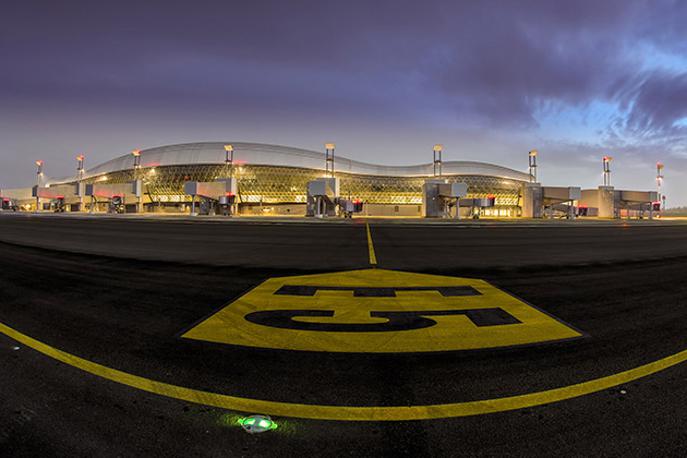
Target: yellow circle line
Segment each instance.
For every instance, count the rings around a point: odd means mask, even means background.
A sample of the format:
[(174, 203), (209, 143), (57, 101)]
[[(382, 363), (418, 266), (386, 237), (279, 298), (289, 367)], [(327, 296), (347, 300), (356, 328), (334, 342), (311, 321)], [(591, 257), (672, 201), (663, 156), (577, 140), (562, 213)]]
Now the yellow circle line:
[(507, 411), (542, 405), (574, 398), (622, 385), (666, 369), (687, 360), (687, 350), (626, 371), (572, 385), (521, 395), (493, 399), (431, 405), (366, 407), (354, 406), (312, 405), (251, 399), (208, 392), (164, 383), (110, 368), (84, 359), (50, 346), (0, 323), (1, 333), (45, 355), (96, 376), (128, 386), (159, 395), (204, 405), (240, 412), (257, 412), (269, 415), (312, 419), (348, 421), (389, 421), (422, 420), (470, 416)]

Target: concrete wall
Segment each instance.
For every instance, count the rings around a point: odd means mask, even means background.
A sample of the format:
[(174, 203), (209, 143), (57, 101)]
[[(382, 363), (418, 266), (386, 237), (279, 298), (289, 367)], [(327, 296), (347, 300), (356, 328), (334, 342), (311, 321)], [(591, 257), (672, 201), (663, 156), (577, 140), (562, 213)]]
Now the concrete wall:
[(552, 202), (566, 202), (580, 200), (581, 196), (581, 191), (579, 187), (560, 187), (546, 186), (542, 187), (544, 200), (548, 205), (547, 201)]
[(540, 218), (544, 215), (542, 214), (543, 206), (542, 189), (540, 183), (526, 183), (523, 189), (522, 204), (522, 217), (529, 218)]
[[(439, 196), (439, 185), (448, 183), (446, 179), (429, 179), (425, 181), (423, 185), (422, 204), (421, 215), (427, 217), (443, 217), (444, 215), (443, 205), (441, 204), (442, 200)], [(392, 215), (384, 215), (387, 216), (394, 216)]]
[(614, 188), (611, 186), (599, 186), (598, 189), (582, 190), (579, 204), (586, 207), (598, 209), (598, 217), (603, 218), (616, 218)]
[(658, 201), (658, 193), (655, 191), (639, 191), (621, 190), (616, 192), (620, 193), (619, 194), (619, 199), (623, 201), (637, 203), (646, 203)]

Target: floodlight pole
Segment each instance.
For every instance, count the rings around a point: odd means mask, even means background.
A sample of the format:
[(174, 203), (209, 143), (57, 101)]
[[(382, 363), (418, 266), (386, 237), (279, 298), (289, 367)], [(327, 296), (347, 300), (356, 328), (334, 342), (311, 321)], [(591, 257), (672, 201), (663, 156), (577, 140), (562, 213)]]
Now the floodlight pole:
[[(229, 144), (224, 145), (225, 153), (225, 162), (228, 173), (231, 183), (232, 189), (233, 189), (234, 164), (234, 146)], [(234, 214), (234, 204), (227, 203), (229, 216), (230, 215)]]
[(84, 211), (83, 188), (83, 179), (85, 171), (84, 166), (85, 156), (83, 154), (76, 156), (77, 164), (77, 190), (79, 197), (79, 211), (82, 212)]
[(442, 173), (442, 157), (443, 145), (439, 144), (435, 144), (433, 148), (433, 172), (435, 177), (441, 177)]
[[(138, 187), (137, 183), (140, 178), (141, 172), (140, 174), (141, 164), (141, 150), (137, 149), (132, 151), (132, 155), (134, 160), (134, 182), (135, 180), (134, 186)], [(142, 183), (141, 188), (139, 195), (137, 197), (137, 212), (142, 212), (142, 206), (143, 208), (142, 199), (143, 199), (142, 194)]]
[(233, 178), (233, 169), (234, 153), (234, 149), (233, 145), (229, 144), (225, 145), (224, 144), (225, 154), (225, 163), (229, 172), (229, 178)]
[(326, 143), (325, 146), (326, 153), (325, 158), (325, 168), (326, 176), (334, 178), (334, 161), (335, 143)]
[(40, 201), (39, 190), (41, 186), (43, 175), (43, 167), (44, 161), (38, 159), (35, 163), (37, 167), (36, 193), (36, 212), (39, 212)]
[(135, 175), (138, 175), (138, 171), (140, 170), (141, 166), (141, 150), (134, 150), (133, 149), (132, 154), (134, 161), (133, 166), (136, 173)]
[(604, 156), (602, 160), (603, 162), (603, 170), (604, 186), (611, 186), (611, 175), (610, 164), (613, 158), (610, 156)]
[[(660, 162), (657, 162), (656, 166), (657, 172), (656, 178), (657, 184), (657, 194), (659, 202), (659, 209), (661, 209), (660, 207), (660, 203), (662, 199), (662, 193), (661, 193), (664, 176), (663, 174), (664, 164)], [(662, 208), (663, 211), (666, 208)]]
[(537, 150), (533, 150), (529, 151), (529, 168), (530, 182), (537, 182), (537, 157), (538, 153)]

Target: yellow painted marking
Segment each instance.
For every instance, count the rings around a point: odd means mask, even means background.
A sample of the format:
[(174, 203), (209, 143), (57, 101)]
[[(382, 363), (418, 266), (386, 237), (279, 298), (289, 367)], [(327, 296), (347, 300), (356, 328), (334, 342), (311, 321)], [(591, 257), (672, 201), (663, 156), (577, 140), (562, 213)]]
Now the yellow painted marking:
[(483, 400), (430, 405), (373, 407), (355, 407), (324, 405), (314, 405), (268, 401), (225, 395), (187, 388), (160, 382), (124, 372), (86, 360), (43, 343), (0, 323), (0, 332), (17, 341), (49, 357), (99, 377), (141, 390), (163, 396), (195, 403), (240, 412), (258, 412), (269, 415), (313, 419), (349, 421), (393, 421), (424, 420), (479, 415), (520, 409), (557, 402), (590, 394), (628, 383), (664, 370), (687, 360), (687, 350), (626, 371), (576, 384), (522, 395)]
[(369, 223), (366, 222), (366, 229), (368, 245), (369, 257), (369, 262), (372, 266), (376, 266), (377, 262), (376, 256), (374, 248), (373, 241), (370, 228)]
[[(185, 338), (235, 345), (278, 349), (333, 352), (364, 352), (377, 353), (449, 351), (504, 347), (555, 341), (581, 337), (580, 333), (561, 322), (482, 280), (402, 272), (382, 269), (366, 269), (362, 270), (269, 279), (184, 334)], [(368, 325), (390, 322), (386, 317), (371, 317), (371, 312), (437, 312), (499, 308), (521, 322), (479, 327), (464, 314), (442, 315), (425, 315), (437, 324), (425, 328), (384, 331), (345, 332), (302, 329), (298, 326), (287, 328), (261, 324), (245, 319), (260, 312), (291, 311), (318, 311), (333, 312), (333, 316), (306, 316), (302, 313), (292, 318), (296, 322), (317, 323), (329, 326), (351, 324)], [(331, 290), (331, 288), (374, 287), (455, 287), (473, 287), (481, 295), (444, 297), (439, 291), (396, 291), (395, 297), (355, 297), (353, 290)], [(311, 296), (274, 294), (285, 286), (324, 286)]]

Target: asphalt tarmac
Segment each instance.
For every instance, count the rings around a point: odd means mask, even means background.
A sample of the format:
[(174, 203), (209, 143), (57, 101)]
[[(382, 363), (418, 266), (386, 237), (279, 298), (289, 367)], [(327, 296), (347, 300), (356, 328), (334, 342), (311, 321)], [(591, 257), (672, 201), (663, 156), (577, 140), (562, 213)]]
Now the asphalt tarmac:
[(438, 224), (432, 222), (423, 224), (421, 220), (371, 220), (359, 219), (325, 222), (318, 220), (287, 219), (275, 220), (238, 218), (230, 221), (204, 218), (174, 218), (82, 217), (4, 213), (0, 215), (0, 241), (71, 252), (104, 255), (129, 259), (182, 262), (202, 265), (312, 269), (351, 269), (367, 265), (365, 222), (370, 221), (375, 246), (382, 254), (383, 267), (416, 271), (442, 269), (482, 269), (578, 265), (687, 256), (687, 221), (553, 221), (514, 223), (472, 221)]
[[(177, 221), (22, 217), (1, 217), (0, 227), (0, 323), (50, 346), (121, 372), (196, 390), (281, 403), (335, 406), (418, 406), (504, 398), (572, 385), (626, 371), (687, 349), (687, 289), (683, 270), (687, 265), (687, 226), (666, 224), (548, 225), (529, 227), (515, 225), (447, 226), (371, 221), (370, 231), (378, 268), (483, 279), (584, 333), (579, 339), (504, 348), (414, 353), (360, 353), (282, 350), (231, 345), (181, 338), (182, 334), (269, 278), (370, 268), (369, 247), (364, 220), (335, 224)], [(280, 428), (263, 434), (249, 435), (234, 423), (237, 416), (259, 412), (234, 411), (142, 391), (63, 363), (0, 333), (0, 447), (7, 456), (277, 456), (309, 455), (332, 456), (668, 456), (686, 454), (687, 362), (629, 382), (559, 402), (482, 415), (407, 421), (342, 421), (273, 415)]]

